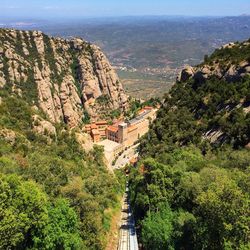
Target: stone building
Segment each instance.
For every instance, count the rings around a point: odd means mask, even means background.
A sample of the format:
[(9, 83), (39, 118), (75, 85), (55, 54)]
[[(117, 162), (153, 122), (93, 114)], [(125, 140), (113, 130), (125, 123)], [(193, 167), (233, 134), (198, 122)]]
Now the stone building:
[(155, 118), (156, 110), (151, 107), (146, 107), (144, 108), (138, 112), (138, 116), (135, 118), (127, 122), (119, 122), (110, 126), (107, 127), (106, 132), (106, 138), (112, 141), (114, 141), (118, 143), (123, 144), (124, 147), (128, 147), (133, 145), (139, 138), (148, 132), (149, 128), (150, 120), (156, 119)]
[(107, 121), (99, 121), (89, 124), (85, 125), (84, 130), (86, 133), (90, 134), (94, 142), (98, 142), (106, 138), (106, 130), (108, 126), (108, 125)]
[(98, 142), (105, 139), (121, 144), (126, 148), (131, 146), (136, 143), (139, 138), (148, 132), (150, 123), (150, 120), (154, 120), (156, 115), (156, 109), (152, 108), (153, 107), (146, 106), (138, 112), (138, 114), (135, 118), (130, 120), (126, 122), (123, 120), (117, 120), (111, 125), (109, 127), (107, 121), (99, 121), (89, 124), (85, 126), (85, 131), (90, 134), (94, 142)]

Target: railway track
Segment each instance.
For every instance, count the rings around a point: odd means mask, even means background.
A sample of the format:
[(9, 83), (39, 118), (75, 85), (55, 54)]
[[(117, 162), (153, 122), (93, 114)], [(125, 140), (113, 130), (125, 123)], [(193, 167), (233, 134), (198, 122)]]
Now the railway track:
[(129, 203), (128, 195), (128, 191), (126, 188), (126, 192), (123, 199), (122, 211), (120, 228), (118, 250), (138, 250), (138, 246), (137, 239), (134, 222)]

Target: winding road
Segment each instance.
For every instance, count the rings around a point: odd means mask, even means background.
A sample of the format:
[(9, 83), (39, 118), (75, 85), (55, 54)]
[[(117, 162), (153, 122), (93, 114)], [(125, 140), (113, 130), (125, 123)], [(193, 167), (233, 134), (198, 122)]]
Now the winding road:
[(138, 250), (138, 245), (137, 238), (134, 221), (131, 210), (128, 197), (128, 188), (126, 188), (126, 191), (124, 197), (122, 209), (121, 222), (119, 235), (119, 239), (118, 250)]

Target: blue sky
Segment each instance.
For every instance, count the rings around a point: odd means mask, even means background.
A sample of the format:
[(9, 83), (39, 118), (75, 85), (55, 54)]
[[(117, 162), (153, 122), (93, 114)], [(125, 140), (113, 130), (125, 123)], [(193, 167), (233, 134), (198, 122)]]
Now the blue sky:
[(250, 0), (0, 0), (0, 10), (1, 16), (10, 17), (21, 17), (32, 18), (37, 17), (41, 18), (58, 17), (70, 18), (74, 17), (105, 16), (116, 16), (139, 15), (181, 15), (204, 16), (202, 15), (217, 16), (235, 15), (246, 14), (250, 14)]

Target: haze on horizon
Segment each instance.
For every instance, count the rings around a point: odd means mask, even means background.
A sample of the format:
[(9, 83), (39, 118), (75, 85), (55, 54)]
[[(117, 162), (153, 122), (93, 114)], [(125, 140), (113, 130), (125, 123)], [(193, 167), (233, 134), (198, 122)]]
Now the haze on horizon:
[(4, 18), (27, 18), (67, 18), (71, 19), (73, 18), (96, 17), (120, 16), (162, 15), (174, 15), (197, 16), (234, 16), (244, 14), (250, 14), (250, 0), (203, 0), (205, 1), (197, 0), (125, 0), (83, 0), (85, 1), (77, 0), (11, 0), (2, 0), (0, 6), (1, 16)]

